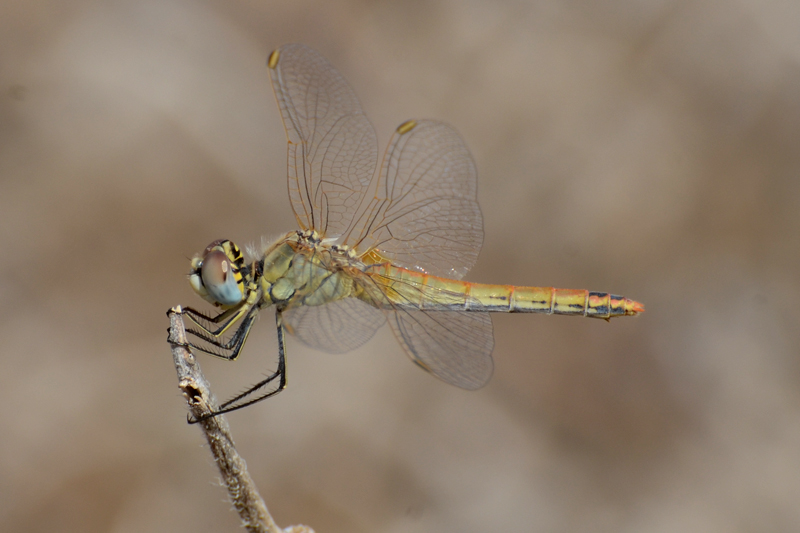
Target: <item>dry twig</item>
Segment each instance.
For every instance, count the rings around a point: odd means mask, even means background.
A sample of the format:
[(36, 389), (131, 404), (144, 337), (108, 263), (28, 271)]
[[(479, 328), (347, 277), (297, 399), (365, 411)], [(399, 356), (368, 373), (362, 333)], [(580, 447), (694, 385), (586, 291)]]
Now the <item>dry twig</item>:
[(314, 533), (312, 529), (305, 526), (291, 526), (283, 530), (276, 525), (247, 470), (246, 463), (235, 448), (228, 423), (224, 416), (220, 415), (203, 420), (203, 416), (218, 409), (218, 404), (196, 360), (187, 347), (186, 335), (179, 305), (169, 311), (170, 325), (168, 341), (171, 345), (172, 353), (179, 381), (179, 387), (186, 398), (192, 418), (202, 420), (198, 425), (202, 428), (231, 500), (240, 517), (243, 526), (249, 531), (256, 533)]

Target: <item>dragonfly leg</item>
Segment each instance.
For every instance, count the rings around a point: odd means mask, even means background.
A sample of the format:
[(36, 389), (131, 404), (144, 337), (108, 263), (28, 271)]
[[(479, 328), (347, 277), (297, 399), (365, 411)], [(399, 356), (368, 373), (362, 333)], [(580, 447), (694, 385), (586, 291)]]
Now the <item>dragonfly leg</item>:
[[(204, 327), (200, 331), (190, 328), (185, 329), (187, 333), (201, 340), (209, 345), (197, 344), (187, 339), (188, 346), (207, 354), (228, 360), (233, 360), (237, 359), (246, 341), (258, 311), (258, 307), (253, 307), (245, 310), (244, 318), (229, 340), (226, 341), (212, 332), (207, 333)], [(211, 349), (209, 346), (216, 348), (217, 350)]]
[[(245, 302), (242, 306), (229, 309), (213, 317), (209, 316), (190, 307), (186, 307), (182, 309), (182, 315), (187, 317), (206, 334), (215, 337), (222, 335), (234, 323), (249, 311), (250, 306)], [(206, 324), (221, 324), (217, 329), (210, 328)]]
[[(222, 404), (218, 410), (196, 419), (191, 418), (187, 419), (190, 424), (196, 423), (218, 415), (234, 411), (253, 404), (275, 395), (285, 389), (287, 384), (285, 358), (285, 330), (282, 323), (282, 314), (281, 310), (276, 310), (276, 321), (278, 338), (279, 357), (277, 370), (269, 376), (252, 386), (242, 393), (228, 400)], [(241, 401), (265, 386), (277, 379), (280, 378), (277, 388), (245, 401)]]

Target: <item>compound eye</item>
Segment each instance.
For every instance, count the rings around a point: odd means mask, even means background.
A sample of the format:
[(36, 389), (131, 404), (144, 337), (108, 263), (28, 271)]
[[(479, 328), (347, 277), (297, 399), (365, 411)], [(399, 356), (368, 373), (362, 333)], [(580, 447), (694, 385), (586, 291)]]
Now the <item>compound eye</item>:
[(214, 250), (207, 253), (204, 257), (200, 268), (200, 272), (203, 284), (211, 297), (220, 304), (227, 305), (233, 305), (239, 303), (243, 297), (243, 293), (240, 289), (233, 271), (233, 267), (225, 253), (219, 250)]

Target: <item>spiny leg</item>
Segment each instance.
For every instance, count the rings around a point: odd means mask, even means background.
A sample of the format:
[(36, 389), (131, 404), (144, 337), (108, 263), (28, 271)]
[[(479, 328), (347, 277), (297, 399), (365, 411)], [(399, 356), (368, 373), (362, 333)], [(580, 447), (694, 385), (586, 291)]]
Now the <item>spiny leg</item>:
[[(286, 386), (285, 347), (285, 330), (282, 324), (282, 315), (281, 311), (276, 311), (276, 319), (279, 353), (278, 367), (275, 372), (263, 380), (249, 388), (248, 390), (230, 399), (221, 405), (221, 412), (227, 412), (247, 406), (274, 395), (283, 390)], [(237, 406), (232, 405), (244, 398), (273, 381), (276, 377), (280, 377), (278, 388)]]
[[(215, 416), (237, 410), (253, 404), (275, 395), (285, 389), (287, 384), (285, 358), (285, 331), (282, 322), (282, 310), (276, 310), (276, 321), (278, 338), (279, 358), (277, 370), (272, 374), (263, 380), (257, 383), (242, 393), (232, 398), (220, 405), (220, 409), (197, 419), (188, 418), (188, 423), (193, 424)], [(279, 377), (279, 383), (277, 388), (273, 390), (251, 399), (237, 405), (236, 403), (272, 382)]]
[(247, 339), (258, 312), (258, 307), (252, 307), (247, 314), (229, 340), (225, 341), (221, 339), (187, 327), (186, 332), (214, 347), (218, 348), (221, 351), (214, 351), (205, 346), (191, 342), (187, 339), (188, 346), (207, 354), (227, 360), (233, 360), (237, 359)]
[[(183, 308), (182, 315), (187, 317), (196, 325), (201, 329), (203, 333), (217, 338), (221, 335), (250, 310), (250, 304), (246, 302), (241, 305), (227, 310), (213, 317), (211, 317), (190, 307)], [(218, 328), (212, 329), (202, 322), (203, 320), (207, 323), (216, 325), (222, 323)]]

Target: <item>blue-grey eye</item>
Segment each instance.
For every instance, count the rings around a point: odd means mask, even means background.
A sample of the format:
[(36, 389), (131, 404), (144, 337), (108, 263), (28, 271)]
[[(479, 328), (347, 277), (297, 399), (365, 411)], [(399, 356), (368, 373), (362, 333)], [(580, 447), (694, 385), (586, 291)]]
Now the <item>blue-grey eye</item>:
[(243, 297), (243, 293), (239, 286), (231, 263), (225, 253), (220, 250), (212, 250), (203, 257), (202, 264), (200, 270), (202, 281), (208, 293), (214, 300), (223, 305), (234, 305), (240, 302)]

